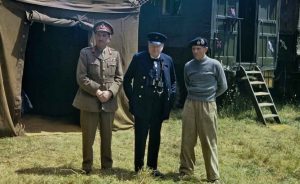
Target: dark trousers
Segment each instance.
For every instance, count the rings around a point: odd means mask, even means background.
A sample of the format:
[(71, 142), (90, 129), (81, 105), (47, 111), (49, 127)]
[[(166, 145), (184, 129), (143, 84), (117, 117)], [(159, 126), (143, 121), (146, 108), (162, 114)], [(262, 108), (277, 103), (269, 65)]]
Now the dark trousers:
[(144, 159), (146, 142), (148, 134), (149, 134), (148, 152), (147, 159), (147, 166), (151, 169), (156, 170), (157, 168), (157, 164), (161, 137), (160, 134), (162, 123), (162, 121), (154, 117), (149, 120), (145, 120), (141, 118), (136, 117), (135, 122), (135, 160), (134, 162), (135, 166), (135, 170), (136, 172), (143, 168), (144, 164)]

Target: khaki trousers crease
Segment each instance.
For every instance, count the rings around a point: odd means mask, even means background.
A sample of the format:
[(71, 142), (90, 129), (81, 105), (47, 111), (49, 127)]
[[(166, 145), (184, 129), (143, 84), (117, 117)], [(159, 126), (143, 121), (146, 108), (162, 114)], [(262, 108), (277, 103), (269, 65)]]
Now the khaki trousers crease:
[(205, 166), (208, 181), (209, 180), (214, 180), (219, 179), (219, 175), (217, 145), (217, 108), (215, 102), (205, 102), (187, 99), (185, 103), (182, 115), (182, 137), (180, 159), (180, 165), (179, 172), (187, 174), (193, 174), (194, 170), (195, 162), (196, 161), (194, 148), (195, 148), (197, 141), (197, 137), (199, 137), (201, 145)]
[(86, 170), (87, 169), (92, 169), (93, 161), (93, 146), (96, 134), (97, 128), (99, 128), (100, 136), (100, 156), (101, 168), (103, 169), (107, 168), (111, 168), (113, 163), (112, 156), (111, 146), (112, 136), (112, 129), (114, 117), (115, 112), (103, 112), (105, 111), (98, 112), (94, 112), (80, 111), (80, 123), (82, 131), (82, 151), (83, 157), (82, 168)]

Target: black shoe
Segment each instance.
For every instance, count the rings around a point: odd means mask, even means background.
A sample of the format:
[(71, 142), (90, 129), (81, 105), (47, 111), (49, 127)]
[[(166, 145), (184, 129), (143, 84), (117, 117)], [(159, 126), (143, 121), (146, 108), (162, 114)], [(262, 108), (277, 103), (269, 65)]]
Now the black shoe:
[(160, 178), (164, 178), (164, 174), (163, 174), (158, 170), (153, 170), (152, 172), (152, 176), (155, 177)]
[(135, 167), (135, 172), (138, 173), (143, 170), (143, 167)]

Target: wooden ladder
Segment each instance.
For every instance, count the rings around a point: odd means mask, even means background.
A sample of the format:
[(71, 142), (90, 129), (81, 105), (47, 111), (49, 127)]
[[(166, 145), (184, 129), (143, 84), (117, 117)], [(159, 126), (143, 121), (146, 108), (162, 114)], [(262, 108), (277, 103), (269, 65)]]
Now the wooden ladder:
[[(281, 123), (279, 116), (272, 97), (266, 84), (265, 80), (261, 71), (257, 65), (251, 65), (253, 66), (249, 66), (249, 70), (246, 70), (244, 66), (240, 66), (243, 73), (244, 78), (248, 84), (252, 98), (252, 99), (258, 119), (264, 124), (266, 125), (266, 119), (269, 119), (274, 118), (274, 119), (277, 123)], [(269, 108), (269, 112), (266, 112), (267, 108)]]

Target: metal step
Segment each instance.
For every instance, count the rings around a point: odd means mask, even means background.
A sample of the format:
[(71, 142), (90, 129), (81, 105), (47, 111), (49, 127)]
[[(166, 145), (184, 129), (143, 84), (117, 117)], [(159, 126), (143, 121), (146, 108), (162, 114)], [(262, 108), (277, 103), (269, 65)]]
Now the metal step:
[(257, 104), (261, 107), (267, 107), (274, 106), (274, 104), (272, 103), (259, 103)]
[(239, 64), (243, 66), (243, 65), (247, 65), (256, 66), (257, 65), (256, 62), (240, 62), (242, 63), (237, 63)]
[(271, 94), (267, 92), (255, 92), (255, 94), (254, 92), (255, 96), (267, 96)]
[(246, 71), (246, 74), (261, 74), (261, 72), (259, 71)]
[(261, 81), (250, 81), (250, 84), (253, 85), (258, 85), (265, 84), (265, 82)]
[(266, 119), (267, 118), (272, 118), (279, 117), (279, 115), (275, 114), (267, 114), (262, 116)]

